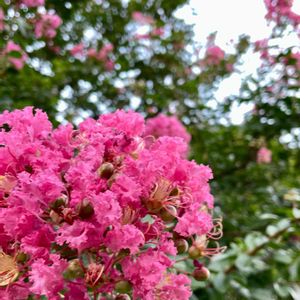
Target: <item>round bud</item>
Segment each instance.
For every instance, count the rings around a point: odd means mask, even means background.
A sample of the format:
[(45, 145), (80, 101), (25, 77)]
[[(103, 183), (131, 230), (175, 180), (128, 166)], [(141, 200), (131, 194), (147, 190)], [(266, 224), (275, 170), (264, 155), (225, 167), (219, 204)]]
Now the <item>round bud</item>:
[(82, 219), (87, 219), (91, 217), (94, 213), (94, 209), (91, 203), (86, 199), (85, 199), (77, 206), (77, 210), (78, 216)]
[(125, 294), (130, 292), (132, 287), (131, 288), (131, 284), (127, 281), (123, 280), (120, 281), (115, 284), (115, 291), (122, 294)]
[(16, 257), (16, 261), (19, 263), (23, 263), (27, 261), (29, 257), (28, 256), (27, 254), (23, 252), (19, 252)]
[(69, 260), (69, 264), (67, 268), (64, 273), (64, 277), (67, 279), (69, 279), (82, 278), (84, 275), (84, 273), (80, 264), (79, 259), (74, 259), (70, 261)]
[(112, 163), (106, 162), (104, 163), (98, 168), (97, 172), (101, 178), (108, 179), (113, 175), (114, 171), (114, 167)]
[(199, 281), (203, 281), (207, 280), (210, 276), (210, 271), (205, 267), (200, 267), (202, 268), (198, 268), (193, 271), (192, 276), (193, 276), (195, 280)]
[(120, 294), (116, 296), (115, 299), (116, 300), (131, 300), (130, 296), (126, 294)]
[(162, 210), (160, 212), (160, 216), (162, 220), (166, 222), (170, 222), (174, 220), (175, 219), (177, 215), (177, 211), (176, 207), (175, 207), (171, 205), (167, 205), (166, 208), (162, 208)]
[(186, 253), (188, 251), (189, 247), (189, 246), (188, 242), (184, 239), (180, 239), (175, 241), (175, 245), (177, 249), (177, 253), (180, 254)]
[(193, 259), (197, 259), (201, 257), (202, 255), (201, 251), (196, 247), (193, 245), (189, 248), (188, 253), (190, 258)]

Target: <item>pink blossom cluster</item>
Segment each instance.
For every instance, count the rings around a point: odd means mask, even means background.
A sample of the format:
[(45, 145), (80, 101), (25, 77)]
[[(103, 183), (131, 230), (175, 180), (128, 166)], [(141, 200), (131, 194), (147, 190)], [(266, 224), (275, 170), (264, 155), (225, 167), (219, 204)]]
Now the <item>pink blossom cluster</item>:
[(41, 14), (39, 18), (36, 20), (35, 25), (35, 34), (36, 38), (41, 38), (43, 37), (48, 39), (52, 39), (56, 36), (58, 27), (62, 24), (62, 20), (59, 16), (55, 14), (45, 13), (46, 14)]
[(264, 0), (268, 11), (266, 15), (266, 19), (274, 21), (278, 24), (280, 25), (282, 24), (286, 24), (286, 20), (289, 20), (294, 26), (298, 26), (300, 23), (300, 15), (292, 11), (293, 1), (294, 0)]
[(148, 16), (142, 13), (143, 12), (136, 11), (132, 13), (132, 18), (135, 22), (145, 25), (149, 25), (154, 23), (154, 19), (150, 16)]
[(220, 47), (216, 46), (210, 46), (212, 47), (208, 47), (206, 51), (206, 56), (205, 61), (206, 59), (207, 64), (214, 65), (218, 65), (223, 59), (224, 61), (225, 53)]
[(9, 41), (6, 46), (2, 52), (2, 55), (6, 56), (8, 61), (15, 69), (19, 70), (23, 68), (26, 61), (28, 57), (27, 55), (17, 43), (16, 45), (13, 41)]
[(27, 6), (28, 7), (33, 7), (44, 6), (45, 4), (45, 0), (21, 0), (21, 3)]
[(272, 159), (272, 151), (265, 147), (262, 147), (258, 150), (257, 155), (257, 163), (260, 164), (267, 164), (271, 163)]
[(151, 118), (149, 118), (146, 122), (145, 132), (144, 135), (147, 140), (147, 141), (151, 142), (151, 137), (155, 139), (165, 136), (182, 138), (186, 144), (189, 144), (191, 137), (184, 126), (178, 119), (176, 116), (168, 116), (164, 114), (159, 114), (158, 116)]
[(0, 32), (4, 30), (5, 26), (4, 20), (5, 16), (4, 12), (0, 7)]
[(101, 116), (98, 120), (86, 119), (76, 130), (70, 124), (53, 129), (44, 112), (28, 107), (21, 110), (0, 114), (0, 299), (26, 299), (43, 296), (53, 300), (60, 299), (137, 299), (153, 300), (158, 299), (189, 299), (191, 294), (189, 277), (175, 268), (177, 254), (187, 252), (194, 261), (195, 270), (191, 275), (201, 280), (210, 273), (197, 260), (206, 255), (212, 255), (215, 251), (207, 247), (208, 239), (216, 239), (219, 234), (210, 214), (213, 207), (213, 200), (208, 183), (212, 176), (210, 168), (182, 158), (187, 147), (186, 142), (177, 137), (160, 137), (149, 147), (145, 147), (144, 132), (145, 128), (143, 116), (132, 111), (126, 112), (121, 110)]
[(111, 43), (107, 43), (103, 45), (103, 47), (99, 50), (92, 48), (86, 49), (82, 43), (81, 43), (74, 45), (72, 49), (70, 51), (71, 55), (78, 59), (88, 57), (95, 59), (102, 62), (104, 66), (107, 71), (111, 71), (113, 70), (115, 65), (114, 61), (110, 58), (110, 54), (112, 53), (114, 48), (112, 44)]
[(158, 37), (162, 37), (165, 33), (165, 28), (163, 27), (156, 27), (154, 26), (155, 20), (150, 16), (148, 16), (138, 11), (136, 11), (132, 13), (132, 20), (139, 24), (140, 25), (150, 25), (149, 29), (147, 33), (136, 33), (133, 37), (137, 40), (148, 40), (152, 38)]

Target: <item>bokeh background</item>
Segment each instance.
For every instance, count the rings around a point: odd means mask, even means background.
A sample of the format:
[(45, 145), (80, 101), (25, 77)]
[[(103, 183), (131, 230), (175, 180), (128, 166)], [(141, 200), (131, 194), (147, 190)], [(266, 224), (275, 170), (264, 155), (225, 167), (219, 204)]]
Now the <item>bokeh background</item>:
[(300, 299), (300, 143), (300, 101), (299, 97), (300, 73), (299, 25), (300, 21), (300, 1), (282, 0), (171, 0), (44, 0), (0, 0), (0, 111), (32, 106), (44, 109), (55, 125), (68, 122), (77, 124), (83, 119), (121, 108), (139, 111), (147, 118), (152, 118), (162, 113), (176, 116), (186, 127), (192, 137), (189, 156), (198, 162), (210, 165), (214, 173), (212, 188), (215, 199), (215, 217), (223, 217), (224, 235), (220, 242), (228, 251), (212, 258), (203, 258), (203, 262), (210, 269), (211, 277), (205, 282), (193, 282), (194, 299)]

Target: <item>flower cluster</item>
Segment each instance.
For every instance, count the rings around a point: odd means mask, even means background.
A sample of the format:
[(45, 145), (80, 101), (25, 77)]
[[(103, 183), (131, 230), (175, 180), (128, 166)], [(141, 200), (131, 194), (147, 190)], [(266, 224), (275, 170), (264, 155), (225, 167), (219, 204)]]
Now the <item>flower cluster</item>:
[[(137, 29), (139, 30), (135, 33), (134, 38), (137, 40), (149, 40), (156, 37), (160, 37), (164, 36), (165, 32), (165, 28), (163, 27), (156, 27), (155, 24), (155, 20), (150, 16), (146, 15), (141, 12), (137, 11), (136, 11), (132, 13), (132, 20), (138, 25)], [(140, 26), (144, 27), (143, 28), (143, 33), (139, 33)], [(146, 28), (146, 32), (145, 34), (145, 30)]]
[(77, 59), (83, 59), (83, 60), (87, 57), (94, 59), (103, 63), (105, 68), (108, 72), (113, 70), (115, 65), (114, 61), (111, 57), (114, 47), (111, 43), (107, 43), (103, 45), (103, 47), (99, 50), (98, 50), (94, 48), (85, 48), (85, 46), (81, 43), (78, 44), (73, 46), (73, 47), (70, 51), (71, 55)]
[(17, 70), (19, 70), (23, 68), (26, 61), (28, 57), (27, 55), (18, 44), (16, 44), (12, 41), (8, 41), (8, 42), (2, 53), (6, 58), (7, 56), (7, 60), (11, 66), (12, 66)]
[(262, 147), (258, 150), (257, 155), (257, 163), (262, 164), (267, 164), (271, 163), (272, 159), (272, 154), (271, 150), (270, 150), (265, 147)]
[(179, 137), (183, 139), (188, 145), (192, 137), (189, 134), (186, 129), (176, 116), (168, 116), (164, 114), (159, 114), (157, 117), (150, 118), (146, 121), (146, 125), (144, 135), (148, 145), (154, 140), (160, 137), (166, 136), (173, 137)]
[(190, 299), (190, 278), (175, 268), (177, 253), (187, 253), (184, 259), (194, 259), (196, 279), (208, 274), (197, 261), (201, 257), (213, 254), (213, 250), (207, 247), (209, 239), (216, 239), (220, 234), (220, 222), (215, 226), (210, 213), (213, 207), (213, 201), (208, 182), (213, 177), (209, 167), (184, 159), (182, 153), (186, 151), (187, 144), (182, 138), (165, 136), (157, 139), (149, 147), (145, 147), (144, 134), (145, 127), (143, 117), (137, 113), (120, 111), (102, 116), (97, 120), (87, 119), (75, 130), (70, 124), (54, 129), (42, 111), (28, 107), (23, 110), (7, 111), (0, 115), (0, 287), (0, 299), (26, 299), (34, 296), (44, 296), (50, 299), (117, 299)]
[(44, 6), (45, 4), (45, 0), (21, 0), (21, 3), (30, 8), (41, 6)]
[(300, 24), (300, 15), (292, 11), (293, 1), (294, 0), (264, 0), (266, 6), (268, 13), (267, 11), (266, 19), (274, 21), (278, 24), (280, 25), (282, 24), (286, 24), (288, 20), (290, 22), (296, 27)]
[(58, 27), (62, 24), (62, 19), (58, 16), (59, 15), (46, 13), (41, 15), (40, 16), (37, 20), (35, 26), (35, 34), (36, 38), (41, 38), (43, 37), (47, 39), (52, 39), (56, 36)]

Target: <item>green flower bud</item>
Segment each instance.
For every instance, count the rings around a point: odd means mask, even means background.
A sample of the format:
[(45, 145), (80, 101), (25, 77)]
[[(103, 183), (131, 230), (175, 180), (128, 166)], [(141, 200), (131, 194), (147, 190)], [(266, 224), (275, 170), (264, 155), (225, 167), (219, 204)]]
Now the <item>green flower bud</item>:
[(193, 259), (197, 259), (201, 257), (202, 255), (201, 251), (196, 247), (193, 245), (189, 248), (188, 253), (190, 258)]
[(98, 168), (97, 172), (101, 178), (108, 179), (113, 175), (114, 171), (114, 165), (112, 163), (106, 162), (104, 163)]
[(182, 254), (187, 252), (189, 248), (189, 246), (188, 242), (184, 239), (180, 239), (175, 241), (175, 245), (177, 249), (178, 254)]
[(132, 288), (131, 284), (128, 281), (122, 280), (120, 281), (115, 284), (115, 288), (116, 292), (123, 294), (129, 293), (130, 292)]
[(90, 200), (85, 199), (77, 206), (77, 210), (78, 216), (82, 219), (87, 219), (91, 217), (94, 213), (94, 209), (92, 205), (89, 201)]
[(195, 280), (199, 281), (203, 281), (207, 280), (210, 276), (210, 272), (206, 267), (203, 267), (195, 269), (193, 273), (192, 272), (192, 276), (193, 276)]

